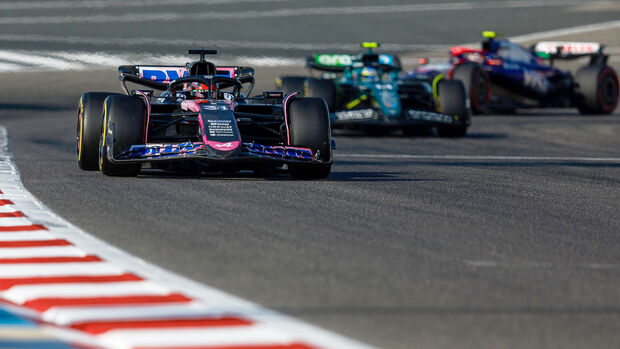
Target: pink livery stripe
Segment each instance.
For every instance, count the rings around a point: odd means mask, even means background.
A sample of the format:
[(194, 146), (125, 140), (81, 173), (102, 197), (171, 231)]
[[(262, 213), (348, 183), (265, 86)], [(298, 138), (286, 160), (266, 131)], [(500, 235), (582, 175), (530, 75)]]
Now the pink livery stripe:
[(43, 298), (26, 301), (23, 305), (32, 309), (42, 312), (54, 307), (96, 306), (117, 305), (123, 304), (130, 305), (134, 305), (160, 303), (190, 303), (192, 299), (178, 293), (173, 293), (166, 295), (125, 296), (111, 297), (88, 297), (66, 298)]
[(18, 264), (25, 263), (29, 264), (34, 263), (62, 263), (85, 262), (99, 262), (103, 261), (100, 257), (93, 255), (85, 255), (87, 256), (75, 257), (41, 257), (19, 258), (0, 258), (0, 264)]
[(30, 241), (32, 240), (22, 241), (0, 241), (0, 248), (10, 248), (31, 247), (36, 247), (59, 246), (68, 246), (73, 245), (69, 241), (62, 239), (53, 239), (51, 240), (36, 240)]
[(112, 321), (103, 321), (74, 323), (69, 327), (95, 335), (98, 335), (112, 330), (129, 329), (154, 329), (158, 328), (211, 327), (236, 326), (247, 326), (253, 324), (248, 320), (232, 317), (222, 317), (216, 318), (211, 317), (207, 318), (163, 319), (130, 320)]
[(123, 273), (125, 274), (111, 275), (76, 276), (61, 276), (41, 277), (19, 278), (0, 278), (0, 290), (4, 291), (18, 285), (52, 284), (67, 283), (94, 283), (113, 282), (136, 281), (140, 281), (144, 280), (140, 277), (130, 273)]

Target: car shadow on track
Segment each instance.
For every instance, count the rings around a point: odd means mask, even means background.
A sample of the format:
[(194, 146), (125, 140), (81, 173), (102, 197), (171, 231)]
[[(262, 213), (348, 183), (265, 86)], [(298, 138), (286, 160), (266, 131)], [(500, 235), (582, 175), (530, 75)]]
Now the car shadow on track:
[(464, 137), (462, 138), (479, 139), (503, 139), (508, 138), (508, 135), (504, 133), (488, 133), (479, 132), (475, 133), (469, 133)]
[[(216, 172), (198, 173), (170, 172), (155, 170), (142, 170), (139, 177), (148, 178), (183, 179), (204, 180), (231, 180), (254, 181), (290, 181), (301, 182), (304, 180), (296, 180), (290, 177), (287, 171), (280, 171), (267, 174), (256, 174), (245, 171), (233, 174), (229, 174)], [(314, 180), (318, 182), (408, 182), (431, 181), (442, 181), (445, 179), (429, 178), (410, 178), (404, 177), (407, 173), (399, 172), (365, 171), (332, 171), (326, 179)]]

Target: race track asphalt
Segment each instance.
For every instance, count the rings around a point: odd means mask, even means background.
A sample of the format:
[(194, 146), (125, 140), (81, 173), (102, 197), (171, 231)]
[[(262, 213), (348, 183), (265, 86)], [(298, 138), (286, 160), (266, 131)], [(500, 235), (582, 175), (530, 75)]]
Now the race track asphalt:
[[(114, 70), (100, 71), (3, 73), (0, 78), (0, 123), (9, 129), (12, 152), (26, 188), (64, 218), (104, 240), (146, 260), (196, 280), (339, 333), (384, 348), (612, 348), (620, 346), (620, 214), (620, 161), (608, 158), (620, 158), (620, 115), (583, 117), (570, 109), (522, 111), (519, 115), (476, 116), (467, 138), (443, 139), (429, 133), (409, 138), (399, 135), (336, 134), (336, 158), (332, 174), (323, 181), (293, 181), (285, 174), (264, 178), (245, 173), (235, 176), (183, 176), (144, 171), (138, 178), (107, 178), (96, 172), (80, 172), (75, 161), (76, 104), (82, 91), (118, 89)], [(343, 42), (365, 40), (354, 31), (354, 15), (286, 17), (281, 28), (300, 18), (319, 24), (317, 34), (277, 31), (267, 19), (252, 19), (246, 27), (231, 28), (231, 37), (275, 35), (268, 41)], [(508, 10), (494, 9), (476, 12), (476, 16), (490, 15), (512, 35), (616, 19), (618, 10), (562, 10), (566, 18), (542, 22), (539, 17), (557, 12), (559, 7), (536, 7), (514, 10), (519, 20), (508, 23)], [(456, 43), (478, 40), (464, 30), (479, 31), (472, 18), (457, 23), (446, 18), (446, 12), (410, 13), (412, 23), (428, 42)], [(62, 36), (70, 25), (81, 35), (105, 35), (86, 24), (49, 24), (9, 27), (0, 23), (2, 33), (33, 32)], [(391, 29), (380, 37), (395, 43), (409, 43), (406, 33), (393, 34), (390, 26), (406, 14), (380, 14), (374, 26)], [(261, 88), (269, 89), (282, 69), (256, 67)], [(236, 4), (263, 10), (278, 7), (302, 6), (300, 2)], [(176, 38), (182, 31), (168, 21), (160, 30)], [(132, 24), (103, 24), (123, 35)], [(145, 21), (142, 35), (152, 35), (157, 23)], [(17, 49), (32, 49), (32, 43), (5, 42)], [(330, 37), (331, 25), (344, 32), (337, 40)], [(37, 15), (25, 10), (11, 10), (14, 17)], [(283, 50), (276, 55), (297, 55), (296, 50)], [(314, 2), (313, 7), (330, 6), (331, 2)], [(452, 24), (461, 29), (457, 34), (445, 27)], [(53, 49), (75, 49), (67, 43)], [(434, 27), (422, 18), (442, 24)]]

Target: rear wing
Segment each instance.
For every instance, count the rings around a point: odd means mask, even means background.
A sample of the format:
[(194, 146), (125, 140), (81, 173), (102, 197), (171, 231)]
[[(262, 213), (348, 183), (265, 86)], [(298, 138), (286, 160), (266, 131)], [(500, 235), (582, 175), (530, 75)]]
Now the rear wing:
[[(126, 65), (119, 66), (118, 70), (121, 75), (121, 81), (128, 81), (140, 84), (160, 90), (166, 90), (170, 82), (179, 78), (188, 77), (188, 68), (185, 66), (139, 65)], [(254, 69), (250, 67), (230, 66), (216, 66), (216, 76), (220, 76), (240, 79), (241, 83), (249, 83), (254, 84)]]
[(368, 65), (366, 64), (376, 63), (383, 67), (386, 70), (392, 70), (401, 71), (401, 66), (399, 57), (387, 54), (363, 54), (359, 55), (341, 54), (317, 54), (312, 56), (307, 57), (306, 64), (308, 68), (329, 72), (344, 72), (347, 68)]
[(563, 60), (574, 59), (584, 57), (591, 57), (591, 61), (590, 64), (602, 63), (606, 63), (608, 55), (603, 54), (603, 50), (604, 46), (599, 43), (591, 42), (539, 42), (532, 46), (533, 53), (542, 58), (552, 61), (555, 59), (565, 59)]

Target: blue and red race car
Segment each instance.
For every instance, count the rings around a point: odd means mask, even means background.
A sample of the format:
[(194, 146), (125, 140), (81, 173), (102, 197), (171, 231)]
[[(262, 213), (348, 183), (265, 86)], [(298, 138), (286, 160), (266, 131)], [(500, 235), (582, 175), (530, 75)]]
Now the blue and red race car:
[[(596, 43), (568, 42), (540, 42), (533, 46), (529, 50), (506, 39), (495, 39), (495, 32), (485, 31), (481, 49), (457, 46), (451, 48), (451, 57), (448, 62), (436, 64), (423, 64), (403, 75), (403, 80), (426, 78), (441, 75), (464, 82), (469, 99), (471, 112), (482, 113), (493, 111), (504, 111), (530, 107), (575, 107), (583, 114), (611, 114), (618, 104), (619, 86), (617, 74), (607, 63), (608, 55), (603, 54), (603, 45)], [(560, 59), (567, 60), (588, 57), (590, 62), (574, 74), (554, 67), (554, 61)]]

